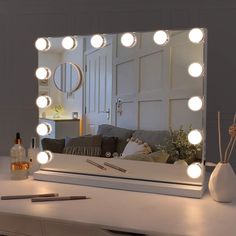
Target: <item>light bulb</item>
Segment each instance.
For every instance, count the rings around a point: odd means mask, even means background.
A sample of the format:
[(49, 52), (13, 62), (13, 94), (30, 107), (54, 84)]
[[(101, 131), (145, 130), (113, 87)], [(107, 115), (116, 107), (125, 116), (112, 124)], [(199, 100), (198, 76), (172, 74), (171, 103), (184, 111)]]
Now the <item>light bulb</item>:
[(192, 31), (191, 29), (188, 36), (190, 41), (194, 43), (198, 43), (197, 44), (201, 42), (202, 41), (204, 37), (204, 33), (202, 29), (197, 28), (193, 28)]
[(137, 41), (137, 37), (136, 37), (135, 33), (124, 33), (121, 37), (121, 44), (126, 47), (131, 48), (135, 46)]
[(188, 176), (191, 178), (195, 179), (200, 177), (202, 173), (202, 169), (201, 164), (196, 162), (197, 163), (192, 163), (192, 164), (188, 166), (187, 171)]
[(42, 51), (46, 51), (50, 49), (51, 45), (50, 41), (46, 38), (38, 38), (35, 42), (35, 46), (37, 50)]
[(36, 129), (37, 133), (39, 134), (37, 135), (43, 136), (47, 135), (51, 133), (52, 129), (51, 125), (47, 123), (42, 123), (38, 125)]
[(188, 140), (191, 144), (196, 145), (200, 143), (201, 143), (202, 139), (202, 136), (200, 131), (198, 130), (193, 130), (189, 132), (188, 136)]
[(49, 78), (51, 75), (51, 70), (48, 68), (44, 67), (41, 67), (37, 68), (37, 69), (35, 73), (35, 76), (40, 80), (44, 80)]
[(188, 106), (190, 110), (195, 111), (199, 111), (202, 107), (203, 103), (201, 98), (197, 96), (193, 96), (195, 97), (191, 97), (188, 102)]
[(193, 63), (191, 64), (190, 64), (188, 68), (188, 74), (189, 72), (190, 76), (195, 77), (196, 77), (196, 78), (201, 76), (203, 72), (203, 66), (199, 63)]
[(43, 152), (39, 152), (37, 155), (37, 161), (41, 164), (45, 164), (51, 161), (53, 157), (52, 153), (49, 151), (41, 151)]
[(163, 45), (162, 46), (167, 44), (169, 41), (169, 36), (167, 32), (168, 31), (159, 30), (161, 31), (156, 31), (153, 37), (154, 42), (159, 45)]
[(90, 41), (91, 45), (95, 48), (101, 48), (105, 46), (106, 46), (106, 40), (104, 36), (103, 35), (95, 34), (97, 35), (93, 35)]
[(39, 96), (36, 101), (36, 105), (40, 108), (46, 108), (50, 106), (52, 102), (50, 97), (48, 96)]
[(75, 37), (67, 36), (68, 37), (64, 37), (62, 41), (62, 47), (67, 50), (72, 50), (76, 48), (77, 46), (77, 41)]

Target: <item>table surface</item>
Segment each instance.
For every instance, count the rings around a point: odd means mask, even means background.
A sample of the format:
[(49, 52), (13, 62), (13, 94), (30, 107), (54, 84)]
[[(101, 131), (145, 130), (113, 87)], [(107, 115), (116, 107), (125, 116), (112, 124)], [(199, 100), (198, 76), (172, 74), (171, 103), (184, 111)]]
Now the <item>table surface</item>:
[(29, 199), (21, 200), (12, 200), (6, 201), (0, 200), (0, 213), (7, 213), (15, 215), (21, 215), (58, 221), (69, 222), (89, 223), (98, 225), (103, 228), (135, 232), (158, 232), (177, 235), (218, 236), (236, 236), (236, 199), (231, 203), (220, 203), (216, 202), (206, 193), (202, 199), (196, 199), (147, 193), (135, 192), (75, 185), (46, 182), (33, 180), (31, 176), (28, 180), (11, 180), (9, 172), (9, 157), (0, 157), (0, 195), (34, 194), (41, 193), (58, 192), (61, 196), (72, 195), (85, 195), (91, 198), (87, 200), (72, 201), (32, 203)]

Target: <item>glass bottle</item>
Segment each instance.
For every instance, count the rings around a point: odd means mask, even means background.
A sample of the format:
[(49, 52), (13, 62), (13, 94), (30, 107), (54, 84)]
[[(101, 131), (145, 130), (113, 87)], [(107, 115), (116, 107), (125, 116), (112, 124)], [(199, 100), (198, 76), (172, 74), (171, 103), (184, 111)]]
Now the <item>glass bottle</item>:
[(31, 140), (30, 148), (28, 148), (28, 152), (29, 166), (29, 174), (32, 175), (33, 175), (34, 172), (40, 169), (40, 165), (37, 160), (37, 155), (39, 152), (39, 148), (37, 148), (36, 141), (36, 137), (32, 137)]
[(16, 137), (14, 146), (12, 147), (10, 151), (11, 161), (11, 167), (10, 165), (11, 173), (11, 178), (15, 180), (19, 180), (28, 178), (28, 175), (29, 163), (26, 156), (26, 152), (24, 147), (22, 146), (22, 142), (19, 131), (17, 134), (16, 132)]

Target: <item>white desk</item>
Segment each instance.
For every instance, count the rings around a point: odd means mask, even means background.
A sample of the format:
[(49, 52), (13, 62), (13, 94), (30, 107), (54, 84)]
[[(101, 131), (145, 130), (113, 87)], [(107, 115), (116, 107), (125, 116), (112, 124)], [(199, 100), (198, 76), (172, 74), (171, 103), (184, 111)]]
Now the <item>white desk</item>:
[[(92, 199), (87, 200), (56, 202), (33, 203), (29, 200), (18, 200), (0, 201), (0, 231), (10, 231), (9, 227), (12, 227), (11, 232), (22, 233), (20, 235), (53, 235), (59, 236), (64, 235), (92, 235), (114, 235), (99, 229), (109, 229), (130, 232), (148, 233), (151, 235), (170, 235), (225, 236), (236, 236), (236, 198), (233, 203), (227, 204), (221, 204), (214, 201), (206, 194), (202, 199), (195, 199), (162, 195), (98, 188), (75, 185), (62, 184), (36, 181), (31, 178), (26, 180), (16, 181), (10, 180), (8, 169), (8, 158), (0, 157), (0, 195), (31, 194), (53, 192), (57, 192), (61, 195), (86, 195)], [(83, 230), (87, 232), (91, 228), (91, 233), (81, 233)], [(12, 233), (8, 235), (19, 235)]]

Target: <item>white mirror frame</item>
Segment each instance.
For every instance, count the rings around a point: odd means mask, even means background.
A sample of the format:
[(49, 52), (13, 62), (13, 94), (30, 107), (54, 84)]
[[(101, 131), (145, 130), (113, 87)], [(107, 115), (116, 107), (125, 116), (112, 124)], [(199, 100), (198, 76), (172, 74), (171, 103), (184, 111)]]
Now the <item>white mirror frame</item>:
[[(204, 184), (205, 168), (204, 164), (206, 144), (205, 140), (206, 126), (206, 69), (205, 69), (203, 77), (204, 98), (202, 98), (203, 104), (203, 128), (202, 132), (203, 136), (202, 160), (202, 184), (194, 184), (194, 179), (191, 183), (183, 180), (187, 174), (187, 167), (185, 173), (182, 166), (176, 167), (174, 169), (172, 165), (161, 165), (157, 167), (161, 176), (158, 181), (152, 181), (154, 180), (121, 177), (107, 176), (101, 175), (94, 173), (91, 174), (87, 173), (82, 173), (81, 170), (77, 170), (71, 171), (72, 166), (80, 166), (85, 164), (87, 157), (74, 158), (66, 154), (52, 154), (56, 157), (51, 162), (43, 166), (42, 170), (39, 171), (34, 174), (34, 178), (40, 180), (85, 185), (103, 187), (136, 191), (166, 194), (199, 198), (202, 196), (205, 188)], [(167, 181), (168, 179), (167, 174), (173, 173), (174, 176), (179, 176), (180, 181), (173, 182), (173, 180)], [(204, 40), (204, 68), (208, 68), (207, 67), (206, 53), (207, 47), (206, 40)], [(130, 166), (139, 166), (140, 163), (130, 161)], [(96, 161), (101, 162), (106, 161), (99, 157)], [(64, 168), (65, 163), (71, 167), (71, 168)], [(206, 39), (206, 29), (204, 29), (204, 39)], [(162, 182), (162, 178), (166, 180)]]

